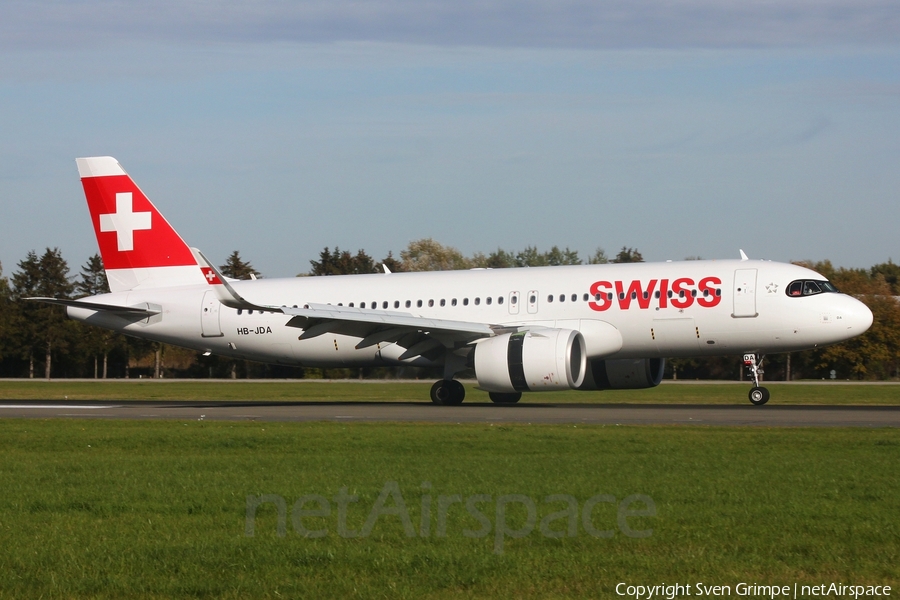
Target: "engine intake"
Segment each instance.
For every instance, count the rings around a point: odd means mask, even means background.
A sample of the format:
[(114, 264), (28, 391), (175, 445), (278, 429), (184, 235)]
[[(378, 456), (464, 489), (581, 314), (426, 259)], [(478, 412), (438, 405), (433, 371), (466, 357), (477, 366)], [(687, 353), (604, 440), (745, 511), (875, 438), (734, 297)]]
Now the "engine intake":
[(561, 390), (578, 388), (584, 381), (587, 363), (584, 337), (575, 330), (542, 328), (505, 334), (479, 341), (475, 347), (473, 361), (477, 380), (480, 388), (490, 392), (512, 392)]

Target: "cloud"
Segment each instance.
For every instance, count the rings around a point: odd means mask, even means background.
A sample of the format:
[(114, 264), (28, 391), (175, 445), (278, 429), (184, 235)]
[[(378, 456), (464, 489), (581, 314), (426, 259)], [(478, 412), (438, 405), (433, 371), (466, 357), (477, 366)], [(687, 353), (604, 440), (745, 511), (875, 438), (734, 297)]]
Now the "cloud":
[(597, 48), (727, 48), (845, 44), (894, 45), (900, 37), (900, 5), (894, 0), (652, 0), (399, 0), (234, 0), (216, 3), (210, 0), (164, 0), (153, 2), (133, 2), (129, 0), (7, 0), (0, 9), (0, 45), (6, 48), (46, 48), (106, 45), (115, 41), (228, 42), (314, 42), (365, 41), (450, 46)]

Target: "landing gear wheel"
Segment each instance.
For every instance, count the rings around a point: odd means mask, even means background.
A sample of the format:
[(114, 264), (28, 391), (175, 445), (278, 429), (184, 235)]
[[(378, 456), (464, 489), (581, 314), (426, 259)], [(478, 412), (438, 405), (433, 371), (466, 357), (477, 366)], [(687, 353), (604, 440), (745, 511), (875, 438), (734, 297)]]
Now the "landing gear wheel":
[(465, 397), (465, 388), (461, 383), (455, 380), (439, 380), (431, 387), (430, 395), (433, 403), (441, 405), (458, 405), (462, 403)]
[(750, 390), (749, 394), (749, 398), (750, 402), (754, 405), (759, 406), (766, 404), (770, 398), (770, 394), (766, 387), (755, 387)]
[(517, 403), (521, 399), (522, 395), (520, 392), (506, 393), (490, 392), (489, 396), (492, 402), (500, 404), (512, 404)]

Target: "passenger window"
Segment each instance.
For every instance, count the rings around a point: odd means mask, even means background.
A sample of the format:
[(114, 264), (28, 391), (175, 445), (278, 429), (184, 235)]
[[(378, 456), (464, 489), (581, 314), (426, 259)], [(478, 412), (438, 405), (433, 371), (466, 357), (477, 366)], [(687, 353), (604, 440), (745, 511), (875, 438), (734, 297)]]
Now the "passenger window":
[(464, 306), (468, 306), (469, 301), (468, 298), (464, 298), (463, 300), (463, 304)]
[(349, 302), (349, 307), (354, 307), (354, 303), (352, 301), (350, 304)]
[(571, 301), (573, 302), (577, 301), (577, 294), (572, 294), (571, 297)]
[(405, 303), (405, 307), (408, 308), (412, 307), (411, 306), (411, 301), (409, 300), (408, 299)]
[(429, 299), (428, 304), (429, 307), (433, 307), (434, 305), (434, 301), (433, 299)]
[(382, 307), (383, 305), (383, 309), (387, 309), (388, 307), (388, 301), (384, 301)]
[(486, 303), (487, 305), (491, 305), (492, 303), (492, 297), (487, 297), (486, 299)]
[(242, 309), (237, 309), (237, 314), (240, 315), (242, 314)]
[[(501, 305), (504, 303), (504, 299), (503, 296), (499, 296), (497, 300), (497, 302), (500, 306)], [(515, 303), (515, 298), (513, 298), (513, 303)]]
[(548, 303), (552, 303), (554, 299), (554, 297), (551, 293), (551, 295), (548, 295), (547, 299)]
[(360, 308), (366, 308), (366, 304), (365, 302), (361, 302), (360, 304)]
[(395, 300), (394, 303), (394, 307), (395, 309), (399, 308), (400, 304), (400, 302)]
[(517, 304), (517, 296), (512, 296), (511, 298), (511, 302), (513, 305)]
[(458, 299), (454, 298), (451, 301), (451, 305), (453, 306), (457, 306), (457, 300)]
[(441, 299), (440, 302), (440, 306), (443, 307), (446, 305), (446, 301), (445, 299)]
[[(589, 296), (586, 292), (583, 297), (583, 301), (588, 301), (589, 297)], [(598, 298), (597, 298), (598, 300), (600, 299)]]
[(475, 306), (480, 305), (480, 297), (476, 297), (474, 301)]
[(417, 307), (421, 308), (423, 303), (421, 299), (417, 301)]
[(564, 294), (560, 294), (559, 299), (560, 302), (565, 302), (565, 296)]

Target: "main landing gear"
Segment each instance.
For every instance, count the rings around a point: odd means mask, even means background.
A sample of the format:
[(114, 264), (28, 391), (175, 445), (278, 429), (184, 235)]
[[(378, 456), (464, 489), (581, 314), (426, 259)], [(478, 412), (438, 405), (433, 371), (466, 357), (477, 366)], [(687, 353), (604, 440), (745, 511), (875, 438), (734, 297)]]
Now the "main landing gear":
[(758, 363), (756, 354), (744, 354), (744, 364), (747, 368), (749, 373), (753, 379), (754, 383), (754, 387), (749, 391), (749, 400), (753, 405), (760, 406), (768, 402), (770, 395), (768, 389), (759, 385), (759, 374), (765, 373), (762, 369), (762, 362), (764, 357), (760, 357)]
[[(458, 405), (462, 403), (465, 397), (465, 390), (463, 385), (458, 381), (450, 379), (451, 380), (440, 380), (434, 383), (431, 389), (430, 394), (432, 402), (439, 405)], [(490, 392), (489, 396), (492, 402), (500, 404), (513, 404), (518, 402), (522, 396), (521, 392), (506, 393)]]
[(431, 399), (435, 404), (444, 405), (458, 405), (462, 403), (465, 397), (465, 387), (458, 381), (450, 379), (436, 381), (432, 387), (430, 393)]

